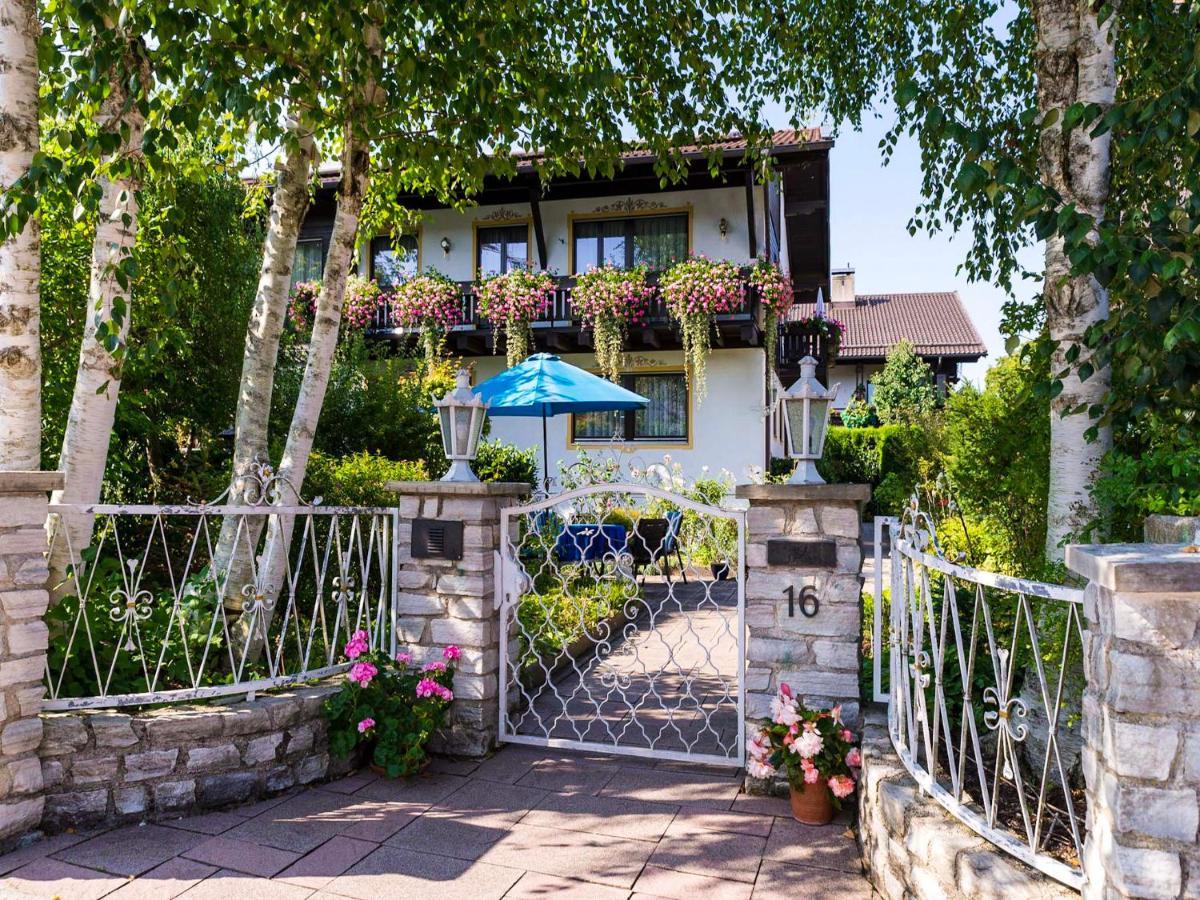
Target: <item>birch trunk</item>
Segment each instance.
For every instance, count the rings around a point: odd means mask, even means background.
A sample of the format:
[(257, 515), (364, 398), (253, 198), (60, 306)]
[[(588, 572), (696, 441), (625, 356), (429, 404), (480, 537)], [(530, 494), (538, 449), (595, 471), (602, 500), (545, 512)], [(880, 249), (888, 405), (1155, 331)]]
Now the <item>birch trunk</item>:
[[(347, 280), (350, 274), (358, 232), (358, 224), (368, 184), (368, 152), (355, 135), (354, 124), (346, 125), (341, 165), (342, 177), (334, 222), (308, 348), (306, 365), (281, 461), (276, 475), (278, 486), (285, 503), (293, 502), (300, 495), (328, 383), (339, 332)], [(270, 516), (263, 552), (258, 564), (258, 592), (269, 604), (238, 620), (234, 646), (241, 648), (241, 658), (251, 660), (257, 656), (266, 639), (276, 598), (287, 595), (288, 559), (295, 516), (278, 514)]]
[[(1095, 103), (1107, 109), (1113, 103), (1116, 83), (1113, 27), (1117, 16), (1100, 25), (1091, 0), (1038, 0), (1033, 5), (1037, 35), (1036, 65), (1038, 109), (1042, 118), (1056, 110), (1058, 118), (1042, 132), (1039, 149), (1039, 173), (1044, 182), (1058, 191), (1065, 202), (1100, 222), (1110, 190), (1110, 133), (1092, 138), (1087, 127), (1063, 131), (1062, 120), (1067, 108), (1075, 103)], [(1050, 464), (1046, 549), (1049, 559), (1062, 560), (1064, 542), (1094, 515), (1094, 505), (1090, 492), (1102, 457), (1111, 445), (1111, 430), (1102, 427), (1094, 441), (1087, 441), (1085, 433), (1093, 423), (1087, 412), (1067, 414), (1075, 406), (1100, 404), (1109, 386), (1109, 370), (1100, 368), (1086, 381), (1081, 381), (1065, 358), (1071, 347), (1080, 346), (1086, 329), (1108, 316), (1108, 292), (1091, 276), (1073, 276), (1062, 239), (1056, 236), (1046, 242), (1044, 296), (1049, 334), (1058, 343), (1051, 363), (1054, 374), (1068, 368), (1061, 393), (1052, 401)]]
[[(0, 471), (40, 469), (41, 361), (39, 326), (39, 289), (40, 265), (38, 221), (32, 216), (19, 234), (0, 241)], [(5, 191), (27, 172), (39, 147), (37, 42), (39, 34), (36, 0), (0, 0), (0, 95), (0, 183)]]
[[(309, 197), (311, 174), (318, 154), (312, 134), (305, 132), (278, 167), (257, 290), (246, 333), (242, 372), (236, 413), (232, 479), (226, 502), (231, 505), (254, 505), (269, 502), (270, 484), (257, 464), (267, 459), (269, 418), (277, 357), (287, 309), (297, 241)], [(224, 517), (211, 569), (223, 582), (224, 606), (235, 615), (242, 610), (242, 587), (254, 582), (254, 554), (263, 526), (263, 517)]]
[[(99, 128), (120, 132), (123, 138), (116, 155), (106, 162), (129, 173), (119, 177), (100, 177), (101, 196), (89, 275), (89, 313), (86, 317), (73, 395), (61, 451), (59, 469), (65, 473), (64, 488), (52, 494), (52, 503), (91, 504), (99, 502), (121, 382), (121, 362), (106, 346), (109, 336), (115, 335), (118, 346), (124, 347), (132, 314), (131, 292), (119, 282), (118, 271), (134, 253), (138, 220), (144, 118), (136, 103), (131, 103), (121, 77), (113, 77), (99, 117)], [(90, 542), (95, 516), (69, 513), (51, 517), (50, 584), (59, 591), (68, 590), (67, 572)], [(106, 323), (110, 335), (96, 336), (99, 324)]]

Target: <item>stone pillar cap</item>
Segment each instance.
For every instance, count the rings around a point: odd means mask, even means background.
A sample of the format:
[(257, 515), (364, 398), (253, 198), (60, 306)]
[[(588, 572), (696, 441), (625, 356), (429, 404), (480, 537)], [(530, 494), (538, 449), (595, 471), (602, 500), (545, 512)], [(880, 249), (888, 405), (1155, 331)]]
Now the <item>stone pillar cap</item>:
[(1183, 545), (1147, 544), (1105, 544), (1101, 545), (1071, 545), (1066, 548), (1066, 563), (1071, 570), (1092, 582), (1114, 591), (1133, 592), (1192, 592), (1200, 594), (1200, 550), (1191, 551)]
[(867, 484), (742, 484), (735, 487), (735, 497), (755, 501), (852, 501), (865, 503), (871, 499), (871, 487)]
[(389, 481), (384, 483), (384, 489), (398, 494), (417, 495), (445, 495), (482, 497), (497, 496), (525, 496), (531, 492), (531, 485), (523, 482), (458, 482), (436, 481)]
[(65, 473), (56, 471), (18, 470), (14, 471), (0, 471), (0, 494), (11, 493), (27, 493), (55, 491), (63, 488), (65, 479)]

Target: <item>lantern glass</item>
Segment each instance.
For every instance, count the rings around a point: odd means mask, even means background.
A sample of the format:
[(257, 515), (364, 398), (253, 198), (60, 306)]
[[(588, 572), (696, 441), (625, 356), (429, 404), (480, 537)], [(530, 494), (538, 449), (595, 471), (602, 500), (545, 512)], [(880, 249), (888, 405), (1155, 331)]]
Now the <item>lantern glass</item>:
[(785, 406), (790, 444), (790, 455), (799, 461), (790, 483), (805, 484), (824, 483), (815, 465), (822, 455), (832, 401), (837, 391), (828, 391), (815, 377), (816, 359), (806, 356), (801, 363), (801, 378), (781, 396)]
[(443, 450), (451, 465), (443, 480), (452, 481), (478, 481), (468, 464), (476, 455), (485, 417), (485, 405), (470, 389), (468, 371), (460, 368), (456, 376), (456, 387), (441, 398), (434, 398), (434, 404), (438, 411)]
[(452, 445), (453, 428), (451, 426), (452, 409), (448, 406), (438, 406), (440, 430), (442, 439), (444, 454), (449, 458), (456, 454)]

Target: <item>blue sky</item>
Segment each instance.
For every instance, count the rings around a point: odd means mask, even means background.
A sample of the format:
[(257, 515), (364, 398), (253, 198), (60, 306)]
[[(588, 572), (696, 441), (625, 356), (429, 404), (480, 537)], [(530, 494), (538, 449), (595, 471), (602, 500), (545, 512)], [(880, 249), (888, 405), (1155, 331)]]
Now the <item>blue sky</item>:
[[(843, 128), (830, 155), (831, 263), (835, 269), (848, 263), (856, 269), (856, 289), (858, 293), (958, 290), (989, 351), (988, 357), (963, 369), (965, 376), (980, 384), (985, 368), (1004, 354), (1004, 341), (999, 331), (1001, 305), (1006, 298), (1004, 291), (993, 284), (968, 282), (966, 274), (957, 271), (970, 245), (969, 235), (909, 233), (905, 227), (920, 196), (921, 179), (919, 149), (911, 139), (902, 138), (890, 163), (884, 167), (877, 143), (886, 131), (887, 120), (868, 120), (862, 133)], [(1026, 248), (1021, 259), (1029, 269), (1040, 271), (1041, 246)], [(1039, 285), (1028, 281), (1014, 284), (1019, 299), (1027, 300), (1035, 294)]]

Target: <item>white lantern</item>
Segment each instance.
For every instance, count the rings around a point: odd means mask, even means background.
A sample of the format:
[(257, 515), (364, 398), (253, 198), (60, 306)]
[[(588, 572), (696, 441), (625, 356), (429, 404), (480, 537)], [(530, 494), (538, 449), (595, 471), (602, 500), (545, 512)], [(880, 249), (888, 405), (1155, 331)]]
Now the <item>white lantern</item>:
[(438, 411), (445, 456), (451, 463), (449, 470), (441, 480), (455, 482), (477, 482), (478, 478), (468, 465), (476, 456), (486, 412), (486, 404), (471, 391), (469, 381), (469, 372), (461, 367), (456, 374), (456, 387), (440, 399), (434, 398), (434, 404)]
[(789, 484), (823, 484), (824, 480), (817, 470), (816, 463), (821, 457), (833, 400), (836, 396), (837, 390), (827, 390), (815, 377), (817, 362), (811, 355), (801, 359), (801, 377), (780, 398), (785, 404), (790, 456), (798, 462)]

